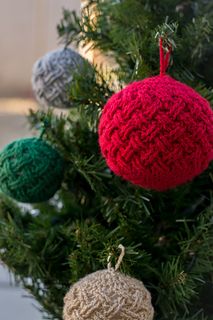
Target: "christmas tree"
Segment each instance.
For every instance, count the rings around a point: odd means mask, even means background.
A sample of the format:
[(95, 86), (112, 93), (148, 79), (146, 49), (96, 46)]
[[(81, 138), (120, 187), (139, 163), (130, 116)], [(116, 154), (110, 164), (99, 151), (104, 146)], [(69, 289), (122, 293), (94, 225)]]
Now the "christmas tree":
[(0, 258), (15, 275), (17, 280), (32, 294), (41, 305), (46, 319), (62, 319), (63, 299), (70, 286), (86, 275), (106, 267), (106, 262), (109, 254), (115, 264), (119, 253), (118, 244), (124, 245), (126, 253), (120, 268), (122, 272), (142, 281), (151, 294), (156, 320), (213, 320), (213, 192), (213, 163), (211, 162), (207, 169), (190, 181), (162, 192), (138, 186), (129, 182), (114, 174), (108, 167), (100, 151), (98, 140), (98, 126), (101, 112), (109, 97), (131, 82), (159, 74), (159, 60), (158, 39), (162, 38), (166, 47), (172, 47), (172, 56), (168, 70), (169, 75), (193, 88), (212, 104), (213, 100), (212, 46), (213, 34), (213, 2), (206, 0), (189, 1), (123, 0), (90, 0), (84, 2), (81, 18), (74, 13), (64, 9), (62, 19), (58, 26), (58, 32), (62, 42), (67, 46), (72, 43), (89, 52), (97, 50), (104, 56), (106, 61), (113, 61), (113, 65), (91, 65), (86, 62), (80, 72), (75, 72), (73, 81), (67, 93), (71, 107), (65, 115), (57, 116), (52, 109), (35, 112), (31, 111), (28, 118), (33, 129), (42, 130), (42, 138), (58, 150), (64, 160), (64, 176), (61, 188), (50, 201), (24, 206), (1, 193), (0, 203)]

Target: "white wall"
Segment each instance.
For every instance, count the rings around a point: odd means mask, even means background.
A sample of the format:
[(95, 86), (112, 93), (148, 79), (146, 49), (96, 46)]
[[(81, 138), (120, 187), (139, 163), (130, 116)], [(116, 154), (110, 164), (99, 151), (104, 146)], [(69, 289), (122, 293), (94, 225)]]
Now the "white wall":
[(32, 66), (35, 60), (37, 59), (48, 51), (56, 48), (59, 42), (57, 38), (56, 26), (62, 16), (62, 7), (79, 11), (80, 7), (80, 0), (0, 0), (0, 97), (19, 95), (30, 95), (31, 91), (30, 79)]
[[(9, 275), (8, 271), (0, 265), (0, 320), (13, 320), (11, 319), (19, 320), (42, 320), (42, 316), (38, 309), (40, 306), (30, 297), (29, 293), (18, 287), (14, 285), (14, 281), (15, 280), (11, 281), (11, 275)], [(26, 296), (29, 297), (30, 298), (26, 298)]]

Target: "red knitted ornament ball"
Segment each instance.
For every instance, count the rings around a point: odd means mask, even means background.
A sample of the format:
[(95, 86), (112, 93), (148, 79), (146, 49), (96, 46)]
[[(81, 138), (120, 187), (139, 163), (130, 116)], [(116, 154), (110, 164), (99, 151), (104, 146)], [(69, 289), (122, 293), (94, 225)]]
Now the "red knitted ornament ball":
[(134, 82), (122, 90), (111, 97), (104, 108), (100, 119), (99, 128), (99, 142), (102, 154), (106, 159), (107, 164), (114, 173), (135, 184), (145, 188), (163, 191), (175, 187), (193, 179), (196, 176), (202, 173), (208, 166), (210, 161), (213, 160), (213, 112), (208, 102), (195, 91), (191, 88), (165, 74), (165, 64), (164, 69), (159, 76), (147, 78), (141, 81)]

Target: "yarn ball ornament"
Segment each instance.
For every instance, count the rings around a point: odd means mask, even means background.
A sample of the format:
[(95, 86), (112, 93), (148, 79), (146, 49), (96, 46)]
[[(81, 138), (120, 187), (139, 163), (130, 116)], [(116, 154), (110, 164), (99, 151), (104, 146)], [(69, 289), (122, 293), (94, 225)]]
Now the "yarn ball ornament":
[(17, 140), (6, 146), (0, 154), (0, 190), (7, 195), (20, 202), (33, 203), (42, 202), (51, 198), (60, 187), (63, 178), (64, 168), (64, 161), (58, 152), (46, 142), (38, 138), (27, 138), (25, 139)]
[(99, 142), (102, 154), (111, 170), (117, 175), (131, 182), (144, 188), (162, 191), (170, 189), (190, 181), (205, 170), (213, 158), (213, 112), (208, 101), (199, 95), (195, 90), (165, 74), (165, 65), (160, 75), (134, 82), (110, 98), (104, 108), (99, 122)]
[(129, 320), (152, 320), (154, 315), (154, 310), (151, 303), (151, 296), (149, 292), (145, 287), (141, 281), (121, 273), (112, 269), (107, 269), (105, 270), (101, 270), (88, 275), (80, 280), (70, 288), (64, 299), (63, 319), (66, 320), (93, 320), (102, 319), (106, 320), (110, 319)]
[(80, 73), (83, 69), (86, 60), (80, 55), (74, 51), (69, 48), (59, 49), (48, 53), (41, 58), (35, 63), (33, 67), (32, 78), (32, 87), (37, 100), (40, 105), (44, 107), (69, 108), (73, 105), (69, 98), (68, 92), (73, 80), (74, 73)]

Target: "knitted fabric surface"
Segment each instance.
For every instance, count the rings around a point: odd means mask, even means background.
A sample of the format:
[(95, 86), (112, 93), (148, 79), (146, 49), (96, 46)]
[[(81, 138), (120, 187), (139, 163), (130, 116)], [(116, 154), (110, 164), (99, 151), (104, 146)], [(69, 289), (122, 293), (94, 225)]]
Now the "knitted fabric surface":
[(81, 72), (81, 69), (86, 61), (76, 52), (68, 48), (52, 51), (45, 55), (35, 63), (33, 67), (32, 80), (32, 86), (37, 100), (42, 106), (47, 107), (51, 107), (64, 108), (71, 107), (71, 103), (68, 98), (69, 95), (68, 92), (73, 79), (73, 73), (77, 72)]
[(113, 270), (102, 270), (93, 273), (85, 277), (72, 286), (64, 299), (64, 306), (63, 319), (66, 320), (123, 320), (153, 320), (154, 311), (151, 302), (151, 296), (148, 290), (144, 286), (142, 282)]
[(213, 157), (213, 112), (207, 100), (203, 98), (195, 91), (183, 83), (179, 82), (167, 75), (160, 75), (132, 83), (125, 88), (111, 97), (104, 108), (100, 119), (99, 128), (99, 141), (102, 153), (105, 158), (108, 165), (114, 173), (135, 184), (145, 188), (163, 191), (178, 186), (191, 180), (196, 176), (202, 173), (208, 166)]
[(49, 144), (42, 140), (37, 138), (25, 138), (27, 139), (18, 140), (13, 142), (7, 146), (5, 148), (0, 154), (0, 190), (9, 196), (21, 202), (33, 203), (40, 202), (47, 200), (53, 196), (55, 192), (59, 189), (63, 178), (64, 165), (63, 160), (57, 151), (50, 146)]

